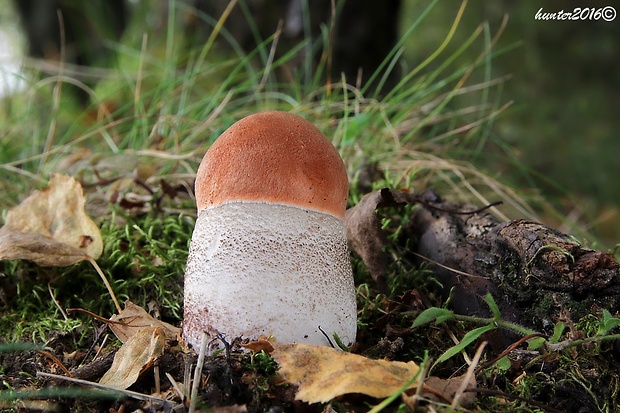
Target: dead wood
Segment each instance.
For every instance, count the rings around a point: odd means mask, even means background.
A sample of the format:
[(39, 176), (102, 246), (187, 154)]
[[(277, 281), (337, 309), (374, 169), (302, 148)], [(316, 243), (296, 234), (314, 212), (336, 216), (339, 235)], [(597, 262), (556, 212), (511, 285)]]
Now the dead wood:
[(99, 357), (88, 364), (87, 364), (72, 372), (72, 377), (85, 380), (94, 381), (100, 379), (103, 375), (111, 366), (114, 358), (115, 352), (111, 352)]
[(542, 332), (552, 328), (555, 322), (568, 314), (575, 320), (587, 314), (605, 309), (616, 311), (620, 309), (620, 272), (618, 263), (610, 253), (585, 248), (573, 237), (543, 224), (525, 220), (500, 222), (484, 209), (467, 213), (470, 208), (445, 202), (435, 193), (415, 194), (384, 189), (365, 196), (358, 206), (347, 212), (347, 226), (350, 246), (363, 260), (375, 279), (381, 281), (385, 276), (385, 269), (390, 258), (385, 254), (386, 238), (381, 232), (380, 221), (373, 209), (415, 202), (418, 206), (404, 234), (410, 242), (410, 252), (417, 257), (422, 257), (431, 263), (432, 274), (443, 286), (444, 294), (452, 293), (451, 306), (457, 313), (490, 317), (490, 312), (482, 297), (490, 291), (500, 308), (503, 318)]

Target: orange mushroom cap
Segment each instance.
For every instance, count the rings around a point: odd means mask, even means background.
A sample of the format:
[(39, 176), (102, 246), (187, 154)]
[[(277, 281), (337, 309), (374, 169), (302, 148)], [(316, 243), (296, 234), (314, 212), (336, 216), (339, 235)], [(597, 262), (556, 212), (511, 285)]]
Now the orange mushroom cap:
[(231, 126), (214, 142), (205, 155), (198, 169), (195, 188), (198, 211), (224, 203), (235, 201), (263, 201), (269, 203), (291, 205), (328, 213), (343, 219), (348, 195), (348, 179), (344, 163), (335, 147), (315, 126), (299, 116), (284, 112), (271, 111), (259, 113), (245, 117)]

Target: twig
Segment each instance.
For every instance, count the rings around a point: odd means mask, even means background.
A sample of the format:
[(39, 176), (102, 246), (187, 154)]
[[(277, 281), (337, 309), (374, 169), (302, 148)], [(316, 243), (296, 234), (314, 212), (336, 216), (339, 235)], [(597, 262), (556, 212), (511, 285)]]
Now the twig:
[(195, 413), (196, 407), (198, 396), (198, 390), (203, 367), (206, 349), (208, 337), (206, 332), (203, 332), (200, 349), (199, 353), (196, 367), (194, 371), (194, 376), (191, 393), (190, 400), (189, 413)]
[(101, 352), (105, 347), (105, 343), (106, 344), (109, 337), (109, 334), (106, 334), (103, 339), (100, 346), (99, 347), (93, 358), (94, 361), (100, 354)]
[(485, 206), (476, 209), (464, 211), (457, 210), (453, 210), (439, 207), (420, 198), (414, 197), (415, 202), (423, 205), (431, 209), (441, 212), (447, 213), (453, 215), (474, 215), (496, 206), (501, 205), (504, 201), (497, 201), (490, 203)]
[(451, 404), (451, 409), (455, 410), (459, 404), (460, 398), (467, 388), (471, 380), (475, 373), (476, 367), (480, 360), (483, 351), (488, 342), (484, 341), (478, 348), (475, 354), (471, 364), (468, 369), (464, 377), (462, 382), (454, 396), (453, 400)]
[[(104, 336), (104, 331), (109, 327), (105, 324), (98, 327), (95, 326), (95, 323), (93, 323), (94, 336), (93, 341), (81, 361), (77, 367), (79, 368), (83, 366), (88, 360), (91, 354), (95, 352), (95, 354), (92, 359), (94, 361), (100, 353), (104, 347), (107, 340), (108, 335), (106, 333)], [(97, 348), (97, 344), (103, 335), (103, 340), (100, 346), (98, 346)], [(97, 349), (95, 351), (95, 346)]]
[(161, 382), (159, 360), (155, 360), (154, 364), (153, 365), (153, 369), (155, 385), (155, 391), (156, 395), (161, 393), (161, 385), (160, 380)]
[(97, 272), (100, 276), (108, 291), (114, 303), (119, 314), (123, 311), (118, 301), (110, 284), (100, 268), (96, 262), (92, 257), (88, 257), (87, 259), (93, 266)]
[(55, 362), (61, 370), (63, 370), (68, 377), (72, 377), (72, 375), (69, 371), (64, 365), (55, 355), (48, 351), (44, 350), (35, 350), (35, 352), (45, 356), (49, 358)]
[(486, 277), (469, 273), (464, 272), (451, 267), (449, 267), (438, 262), (437, 261), (418, 253), (414, 251), (408, 251), (419, 258), (429, 262), (444, 269), (452, 272), (456, 274), (475, 278), (488, 279), (490, 278)]
[(114, 351), (98, 356), (91, 361), (87, 364), (82, 365), (77, 369), (72, 371), (72, 377), (81, 379), (86, 380), (90, 380), (95, 381), (100, 378), (111, 368), (116, 352)]
[[(449, 336), (452, 340), (457, 347), (460, 343), (459, 339), (456, 336), (452, 330), (447, 327), (446, 326), (446, 330)], [(464, 348), (460, 352), (464, 359), (464, 360), (468, 366), (472, 366), (472, 361), (469, 357)]]
[(180, 399), (184, 404), (186, 397), (186, 396), (182, 390), (180, 389), (179, 385), (170, 374), (171, 373), (166, 372), (165, 374), (172, 386), (175, 390)]
[(417, 402), (422, 399), (423, 391), (425, 387), (424, 382), (428, 373), (431, 364), (429, 358), (422, 363), (421, 368), (422, 370), (418, 379), (418, 384), (414, 398), (414, 399), (411, 407), (414, 411), (417, 406)]
[(121, 321), (116, 321), (108, 319), (92, 312), (91, 311), (80, 308), (70, 308), (66, 310), (68, 315), (75, 312), (79, 312), (84, 313), (106, 324), (116, 324), (124, 326), (128, 326), (129, 325), (125, 322)]
[(183, 352), (184, 368), (183, 384), (184, 400), (190, 397), (190, 393), (191, 387), (192, 382), (191, 373), (193, 362), (196, 358), (194, 352)]
[(56, 299), (53, 293), (50, 283), (48, 283), (47, 286), (48, 286), (48, 290), (50, 294), (50, 296), (53, 302), (59, 310), (66, 322), (67, 320), (68, 322), (68, 318), (67, 314), (62, 308)]
[(533, 338), (540, 337), (545, 337), (544, 335), (539, 333), (532, 334), (526, 335), (510, 345), (503, 351), (493, 359), (483, 364), (478, 367), (476, 373), (477, 373), (486, 368), (492, 365), (502, 358), (510, 353), (515, 349), (521, 344)]
[(121, 393), (127, 396), (138, 400), (159, 402), (164, 405), (173, 404), (176, 404), (168, 400), (162, 398), (124, 389), (119, 389), (98, 383), (85, 380), (37, 371), (36, 375), (39, 377), (45, 377), (60, 380), (62, 380), (77, 384), (84, 385), (109, 391)]

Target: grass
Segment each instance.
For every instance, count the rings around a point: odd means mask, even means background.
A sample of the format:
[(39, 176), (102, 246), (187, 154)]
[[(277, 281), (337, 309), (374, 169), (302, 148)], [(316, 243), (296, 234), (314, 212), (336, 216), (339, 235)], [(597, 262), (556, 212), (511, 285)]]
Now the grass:
[[(365, 87), (357, 89), (340, 78), (325, 82), (327, 59), (321, 59), (316, 67), (308, 57), (294, 72), (295, 82), (283, 83), (275, 73), (290, 63), (299, 50), (321, 50), (325, 45), (308, 40), (276, 57), (277, 35), (261, 40), (258, 48), (246, 55), (220, 24), (225, 18), (198, 17), (217, 29), (201, 49), (185, 49), (179, 15), (187, 11), (181, 3), (170, 2), (169, 18), (158, 34), (142, 35), (143, 27), (131, 27), (122, 43), (114, 45), (119, 57), (115, 69), (93, 71), (100, 81), (90, 87), (72, 77), (74, 67), (61, 67), (62, 76), (32, 77), (26, 92), (0, 101), (0, 193), (0, 209), (7, 210), (34, 189), (44, 186), (52, 172), (61, 171), (75, 176), (85, 183), (89, 212), (101, 227), (106, 248), (99, 262), (120, 299), (155, 308), (164, 320), (178, 324), (181, 318), (183, 272), (196, 213), (190, 187), (201, 156), (220, 133), (237, 120), (253, 112), (274, 109), (299, 113), (322, 129), (340, 150), (352, 180), (350, 203), (355, 205), (364, 193), (358, 184), (365, 183), (369, 190), (387, 186), (421, 191), (432, 186), (453, 200), (483, 205), (501, 199), (504, 205), (491, 211), (503, 219), (521, 217), (535, 219), (546, 204), (535, 191), (518, 190), (504, 183), (501, 175), (483, 172), (496, 162), (513, 167), (528, 181), (527, 168), (518, 161), (509, 145), (498, 140), (491, 131), (509, 105), (502, 96), (502, 78), (492, 78), (492, 60), (512, 47), (497, 48), (499, 36), (483, 24), (470, 33), (461, 33), (462, 10), (456, 11), (452, 26), (445, 28), (444, 38), (395, 88), (382, 96), (379, 91), (390, 69), (399, 63), (403, 45), (421, 29), (435, 2), (405, 31), (404, 37)], [(88, 316), (64, 318), (54, 300), (62, 307), (80, 307), (107, 317), (115, 310), (95, 272), (87, 264), (58, 269), (41, 268), (29, 263), (1, 261), (2, 285), (9, 293), (1, 308), (0, 334), (8, 343), (21, 341), (48, 344), (59, 337), (68, 338), (74, 351), (93, 341), (94, 327)], [(399, 234), (411, 211), (385, 211), (384, 227), (392, 244), (389, 253), (395, 260), (389, 271), (389, 295), (378, 293), (361, 261), (353, 259), (358, 293), (360, 338), (368, 354), (384, 357), (387, 350), (378, 343), (384, 323), (403, 329), (411, 327), (415, 316), (394, 309), (395, 302), (403, 304), (413, 289), (434, 294), (425, 267), (418, 268), (405, 261)], [(442, 330), (425, 324), (406, 340), (400, 357), (421, 362), (428, 356), (437, 361), (450, 349), (455, 332), (461, 335), (478, 327), (469, 320), (458, 320)], [(247, 361), (260, 399), (270, 390), (266, 377), (274, 373), (269, 357), (260, 354)], [(545, 391), (542, 384), (550, 377), (533, 374), (512, 387), (522, 397), (531, 398)], [(487, 368), (487, 380), (511, 388), (511, 377), (496, 365)], [(90, 94), (93, 104), (85, 110), (76, 105), (68, 87), (78, 86)], [(564, 352), (559, 364), (566, 367), (566, 377), (584, 376)], [(485, 410), (498, 412), (503, 400), (489, 397), (479, 402)], [(381, 173), (369, 182), (363, 182), (363, 170), (370, 165), (377, 165)], [(454, 359), (437, 370), (448, 375), (462, 367)], [(483, 51), (472, 61), (465, 52), (472, 48)], [(543, 371), (544, 361), (531, 362)], [(40, 67), (35, 64), (28, 68), (35, 73)], [(589, 380), (580, 379), (587, 390)]]

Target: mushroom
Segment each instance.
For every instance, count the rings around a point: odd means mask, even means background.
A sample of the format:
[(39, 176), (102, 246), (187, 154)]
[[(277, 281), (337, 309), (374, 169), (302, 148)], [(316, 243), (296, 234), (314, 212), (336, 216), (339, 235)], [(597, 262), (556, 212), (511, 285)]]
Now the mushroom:
[(183, 342), (198, 351), (204, 331), (211, 339), (210, 350), (218, 346), (216, 338), (220, 334), (230, 341), (237, 338), (250, 339), (272, 336), (279, 342), (327, 345), (335, 332), (345, 344), (353, 343), (356, 335), (356, 307), (355, 290), (343, 219), (348, 195), (348, 178), (344, 164), (337, 150), (315, 126), (297, 115), (275, 111), (254, 114), (240, 120), (224, 132), (207, 151), (198, 169), (195, 187), (198, 216), (191, 241), (185, 276)]

